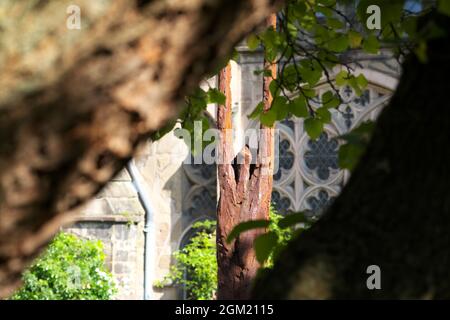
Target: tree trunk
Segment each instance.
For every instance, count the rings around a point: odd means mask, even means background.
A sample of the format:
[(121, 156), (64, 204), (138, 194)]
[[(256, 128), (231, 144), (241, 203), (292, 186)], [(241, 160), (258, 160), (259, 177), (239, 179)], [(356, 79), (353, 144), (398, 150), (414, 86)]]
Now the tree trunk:
[(216, 1), (202, 0), (195, 1), (175, 0), (171, 1), (113, 0), (99, 1), (77, 0), (81, 10), (81, 30), (66, 29), (67, 9), (72, 1), (21, 1), (5, 0), (0, 3), (0, 19), (2, 23), (0, 35), (0, 66), (1, 72), (0, 89), (0, 298), (9, 294), (17, 287), (22, 271), (60, 227), (65, 217), (96, 194), (130, 159), (139, 145), (147, 140), (149, 136), (178, 114), (183, 98), (207, 73), (212, 71), (230, 53), (237, 42), (261, 23), (280, 4), (281, 0)]
[[(230, 244), (225, 241), (233, 227), (244, 221), (262, 219), (268, 220), (272, 187), (274, 135), (273, 128), (261, 127), (258, 142), (258, 149), (254, 153), (246, 145), (237, 157), (233, 156), (231, 94), (230, 84), (231, 78), (231, 67), (229, 65), (219, 73), (219, 87), (226, 97), (226, 102), (224, 106), (219, 106), (217, 116), (217, 126), (221, 133), (219, 147), (219, 159), (224, 160), (218, 166), (218, 174), (220, 193), (217, 216), (218, 299), (250, 299), (253, 281), (260, 266), (256, 258), (253, 246), (254, 239), (265, 231), (261, 229), (245, 232)], [(263, 91), (265, 111), (270, 108), (272, 98), (269, 91), (269, 79), (265, 77)], [(275, 65), (266, 64), (266, 67), (271, 68), (276, 73)], [(275, 23), (275, 15), (269, 19), (269, 23)], [(252, 162), (252, 154), (256, 154), (257, 160)]]
[[(340, 196), (335, 201), (324, 217), (309, 230), (293, 241), (279, 258), (273, 270), (258, 281), (253, 296), (259, 298), (289, 298), (293, 299), (310, 298), (450, 298), (450, 231), (450, 154), (448, 147), (450, 132), (450, 103), (448, 97), (450, 90), (450, 38), (448, 34), (445, 38), (428, 42), (428, 63), (423, 64), (413, 55), (405, 61), (398, 88), (389, 105), (382, 111), (369, 147)], [(366, 283), (371, 273), (366, 273), (369, 265), (378, 265), (381, 272), (381, 290), (369, 290)], [(433, 19), (444, 30), (450, 30), (450, 19), (438, 16)]]

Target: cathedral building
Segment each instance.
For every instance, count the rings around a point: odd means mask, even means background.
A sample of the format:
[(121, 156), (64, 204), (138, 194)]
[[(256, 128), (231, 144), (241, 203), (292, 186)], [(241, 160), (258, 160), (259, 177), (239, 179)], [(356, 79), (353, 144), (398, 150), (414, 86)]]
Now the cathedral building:
[[(173, 261), (172, 253), (185, 245), (193, 234), (191, 224), (203, 219), (215, 219), (217, 198), (216, 166), (212, 164), (191, 164), (186, 161), (190, 156), (189, 147), (172, 131), (156, 142), (148, 142), (127, 168), (115, 177), (97, 197), (84, 206), (76, 222), (65, 229), (84, 238), (101, 240), (104, 244), (108, 266), (117, 282), (119, 290), (116, 299), (174, 299), (183, 298), (183, 288), (169, 286), (157, 290), (152, 284), (166, 276)], [(332, 121), (325, 126), (324, 133), (315, 141), (310, 140), (303, 127), (303, 119), (292, 117), (276, 124), (278, 135), (274, 181), (272, 195), (272, 204), (281, 215), (289, 211), (304, 211), (315, 217), (320, 217), (324, 209), (339, 194), (349, 177), (349, 172), (338, 167), (338, 148), (341, 141), (337, 138), (368, 120), (374, 120), (389, 100), (396, 85), (400, 70), (399, 62), (387, 51), (375, 56), (367, 56), (359, 52), (351, 52), (355, 74), (364, 74), (369, 83), (363, 94), (358, 97), (350, 87), (341, 88), (342, 105), (332, 111)], [(238, 139), (246, 129), (259, 125), (253, 120), (249, 120), (248, 116), (262, 99), (263, 91), (263, 77), (254, 72), (263, 68), (263, 52), (250, 50), (244, 45), (236, 47), (240, 57), (231, 63), (232, 74), (231, 81), (233, 116), (233, 128)], [(213, 127), (216, 117), (216, 105), (209, 105), (207, 112)], [(320, 93), (329, 90), (329, 84), (323, 79), (316, 88)], [(217, 86), (217, 78), (208, 79), (208, 86)], [(337, 74), (341, 69), (335, 69), (332, 74)]]

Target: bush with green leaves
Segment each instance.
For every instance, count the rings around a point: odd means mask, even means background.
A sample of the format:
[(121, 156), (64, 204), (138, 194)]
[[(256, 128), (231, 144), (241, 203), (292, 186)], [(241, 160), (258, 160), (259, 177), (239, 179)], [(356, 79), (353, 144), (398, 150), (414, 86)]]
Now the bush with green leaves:
[[(155, 286), (160, 288), (172, 284), (183, 286), (187, 293), (187, 298), (193, 300), (208, 300), (214, 298), (217, 287), (216, 235), (215, 231), (216, 222), (214, 221), (207, 220), (195, 223), (192, 227), (196, 232), (187, 245), (173, 254), (175, 262), (171, 267), (169, 274), (161, 281), (156, 281)], [(301, 228), (294, 228), (294, 224), (300, 223), (300, 214), (296, 214), (291, 216), (285, 216), (278, 214), (271, 208), (269, 221), (258, 220), (245, 222), (237, 226), (232, 232), (229, 237), (230, 241), (241, 233), (257, 227), (259, 223), (263, 222), (264, 226), (260, 226), (268, 229), (268, 232), (257, 238), (255, 242), (255, 247), (257, 258), (265, 268), (271, 268), (275, 259), (279, 252), (287, 243), (295, 233), (300, 232), (306, 227), (304, 223)], [(302, 214), (301, 222), (305, 221)]]
[(268, 232), (262, 234), (257, 237), (254, 242), (254, 247), (257, 260), (261, 264), (263, 268), (271, 268), (279, 253), (287, 244), (291, 238), (299, 234), (308, 228), (313, 221), (306, 218), (303, 212), (292, 213), (285, 215), (279, 215), (272, 207), (269, 212), (270, 220), (251, 220), (243, 222), (235, 226), (228, 236), (226, 241), (231, 242), (242, 233), (254, 229), (268, 228)]
[(207, 300), (212, 299), (217, 288), (217, 272), (216, 249), (216, 238), (215, 234), (216, 221), (205, 220), (194, 223), (192, 227), (196, 233), (189, 241), (187, 245), (172, 254), (175, 262), (171, 267), (169, 274), (161, 281), (156, 281), (155, 286), (160, 288), (172, 283), (183, 286), (187, 293), (187, 298), (191, 300)]
[(116, 292), (116, 288), (112, 276), (105, 268), (105, 256), (101, 241), (93, 241), (80, 239), (74, 235), (65, 233), (60, 233), (54, 239), (44, 253), (23, 275), (23, 286), (10, 298), (14, 300), (106, 300), (111, 299)]

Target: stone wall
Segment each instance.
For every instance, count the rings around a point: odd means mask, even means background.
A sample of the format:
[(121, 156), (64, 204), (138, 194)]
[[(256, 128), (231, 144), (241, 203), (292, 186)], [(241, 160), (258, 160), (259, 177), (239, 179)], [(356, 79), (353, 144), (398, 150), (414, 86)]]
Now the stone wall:
[(104, 246), (107, 268), (112, 272), (119, 290), (116, 299), (143, 299), (143, 265), (144, 235), (143, 231), (144, 211), (140, 203), (129, 174), (124, 170), (108, 184), (104, 190), (81, 210), (80, 216), (75, 223), (64, 230), (86, 239), (101, 240)]

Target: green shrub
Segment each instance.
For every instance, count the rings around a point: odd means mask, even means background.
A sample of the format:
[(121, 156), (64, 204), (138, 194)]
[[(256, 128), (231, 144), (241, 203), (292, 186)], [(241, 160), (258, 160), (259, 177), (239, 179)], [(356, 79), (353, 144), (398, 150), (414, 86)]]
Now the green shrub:
[[(193, 300), (208, 300), (213, 298), (217, 289), (217, 273), (215, 221), (206, 220), (194, 224), (193, 227), (197, 232), (186, 246), (173, 254), (175, 264), (171, 266), (169, 274), (161, 281), (155, 283), (155, 287), (163, 287), (172, 283), (183, 286), (187, 293), (187, 298)], [(286, 222), (286, 217), (277, 214), (272, 207), (270, 213), (270, 221), (268, 225), (268, 233), (273, 234), (275, 243), (271, 244), (267, 259), (263, 264), (263, 268), (271, 268), (278, 253), (287, 243), (295, 233), (299, 232), (304, 229), (294, 229), (292, 225), (285, 226), (281, 221)]]
[(207, 300), (212, 299), (217, 288), (217, 271), (216, 250), (215, 221), (207, 220), (195, 223), (192, 227), (196, 232), (187, 245), (173, 254), (175, 264), (171, 266), (169, 274), (161, 281), (155, 283), (155, 287), (162, 287), (171, 283), (184, 286), (187, 293), (187, 298), (191, 300)]
[(272, 268), (274, 261), (279, 253), (287, 244), (294, 234), (294, 230), (291, 228), (282, 228), (279, 226), (279, 222), (284, 219), (283, 215), (279, 214), (271, 207), (269, 212), (270, 218), (270, 223), (268, 229), (269, 232), (273, 232), (277, 237), (277, 243), (275, 246), (264, 266), (268, 268)]
[(111, 274), (106, 270), (104, 262), (105, 258), (101, 241), (82, 240), (74, 235), (65, 233), (60, 233), (53, 240), (45, 252), (23, 275), (23, 286), (10, 298), (16, 300), (104, 300), (111, 299), (116, 290)]

